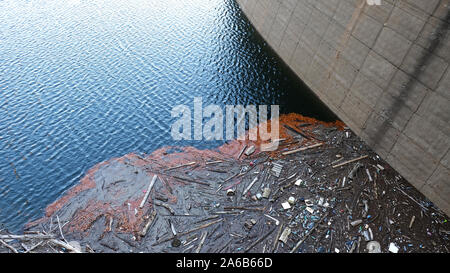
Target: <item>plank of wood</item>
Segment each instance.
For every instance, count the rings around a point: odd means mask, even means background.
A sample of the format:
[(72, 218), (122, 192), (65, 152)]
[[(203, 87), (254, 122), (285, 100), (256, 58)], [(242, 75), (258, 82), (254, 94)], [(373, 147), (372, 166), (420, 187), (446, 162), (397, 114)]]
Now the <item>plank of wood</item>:
[(303, 151), (314, 148), (319, 147), (325, 145), (322, 143), (318, 143), (320, 144), (315, 144), (310, 146), (304, 147), (294, 150), (282, 153), (284, 155), (289, 155)]
[(173, 176), (173, 178), (187, 182), (192, 183), (208, 186), (210, 186), (210, 184), (205, 182), (197, 181), (190, 179), (177, 176)]
[(177, 169), (179, 168), (191, 166), (196, 164), (196, 162), (191, 162), (189, 163), (180, 165), (172, 167), (167, 169), (167, 171)]
[(140, 204), (139, 208), (142, 209), (149, 196), (153, 186), (156, 181), (157, 177), (157, 175), (154, 175), (153, 178), (150, 183), (147, 189), (147, 191), (143, 199)]
[(363, 156), (347, 161), (337, 165), (331, 166), (334, 168), (336, 168), (347, 165), (348, 164), (359, 161), (363, 159), (368, 158), (368, 155), (364, 155), (366, 156)]

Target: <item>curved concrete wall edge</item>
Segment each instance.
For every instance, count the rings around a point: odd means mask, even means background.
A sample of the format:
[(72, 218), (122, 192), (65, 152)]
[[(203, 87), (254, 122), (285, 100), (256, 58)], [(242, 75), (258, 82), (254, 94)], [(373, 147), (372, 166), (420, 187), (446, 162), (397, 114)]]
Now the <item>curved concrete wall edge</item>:
[(237, 0), (243, 12), (266, 41), (302, 80), (315, 92), (317, 96), (375, 151), (413, 185), (446, 213), (450, 215), (450, 36), (448, 32), (450, 19), (450, 0), (382, 0), (380, 6), (368, 5), (366, 0)]

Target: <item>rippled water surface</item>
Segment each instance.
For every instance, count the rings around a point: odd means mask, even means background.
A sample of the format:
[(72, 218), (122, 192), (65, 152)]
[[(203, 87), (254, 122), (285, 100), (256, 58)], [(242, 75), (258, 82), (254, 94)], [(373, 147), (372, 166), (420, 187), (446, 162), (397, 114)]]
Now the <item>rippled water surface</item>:
[(201, 148), (210, 148), (221, 144), (217, 142), (201, 143), (177, 143), (171, 140), (170, 129), (173, 120), (170, 115), (171, 108), (178, 104), (192, 105), (194, 96), (202, 96), (205, 104), (279, 104), (281, 112), (297, 112), (327, 120), (334, 118), (284, 65), (253, 29), (234, 1), (230, 0), (69, 0), (1, 0), (0, 8), (0, 222), (13, 231), (18, 231), (25, 222), (42, 216), (45, 207), (63, 194), (66, 190), (75, 185), (87, 170), (99, 162), (135, 151), (149, 153), (164, 145), (194, 145)]

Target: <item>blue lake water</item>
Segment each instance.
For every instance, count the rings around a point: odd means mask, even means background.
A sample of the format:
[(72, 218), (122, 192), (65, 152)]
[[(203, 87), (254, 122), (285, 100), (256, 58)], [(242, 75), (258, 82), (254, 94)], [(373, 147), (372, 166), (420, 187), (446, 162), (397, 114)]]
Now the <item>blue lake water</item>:
[(233, 0), (27, 0), (0, 0), (0, 223), (12, 231), (19, 231), (24, 223), (42, 216), (46, 206), (61, 196), (78, 182), (85, 172), (99, 162), (133, 152), (149, 153), (165, 145), (193, 145), (203, 149), (218, 146), (222, 142), (173, 142), (169, 128), (174, 121), (169, 114), (173, 106), (180, 104), (192, 105), (194, 97), (202, 97), (205, 105), (212, 103), (221, 105), (232, 104), (279, 104), (281, 113), (295, 112), (325, 120), (336, 119), (273, 52), (253, 28)]

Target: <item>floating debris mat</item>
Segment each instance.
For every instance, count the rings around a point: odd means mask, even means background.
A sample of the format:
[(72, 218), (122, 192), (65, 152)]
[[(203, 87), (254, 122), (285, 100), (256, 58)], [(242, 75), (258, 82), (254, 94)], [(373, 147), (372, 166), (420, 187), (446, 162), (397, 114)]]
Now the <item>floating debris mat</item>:
[[(47, 208), (45, 217), (29, 224), (22, 235), (9, 234), (7, 230), (0, 230), (0, 252), (128, 252), (185, 253), (331, 253), (373, 253), (450, 252), (450, 226), (447, 216), (406, 181), (356, 136), (339, 123), (327, 124), (293, 114), (280, 117), (281, 129), (280, 136), (283, 140), (275, 151), (263, 151), (259, 148), (262, 141), (232, 141), (214, 150), (199, 150), (192, 147), (165, 147), (147, 155), (131, 154), (101, 163), (90, 170), (76, 187)], [(306, 137), (299, 138), (299, 132)]]

